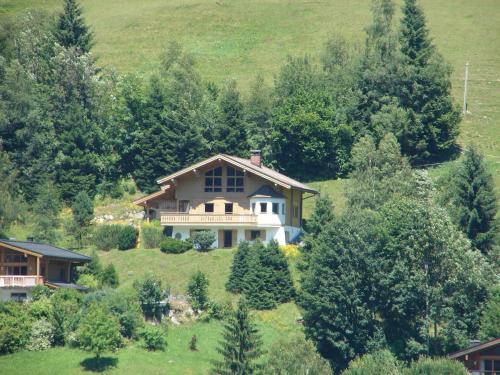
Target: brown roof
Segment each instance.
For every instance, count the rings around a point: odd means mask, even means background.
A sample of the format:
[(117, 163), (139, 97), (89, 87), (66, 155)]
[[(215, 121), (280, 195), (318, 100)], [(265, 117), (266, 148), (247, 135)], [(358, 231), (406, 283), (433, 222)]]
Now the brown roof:
[(166, 193), (166, 191), (171, 187), (167, 185), (167, 187), (166, 188), (156, 192), (150, 194), (133, 201), (133, 203), (137, 205), (141, 205), (152, 199), (156, 198)]
[(317, 194), (317, 190), (263, 165), (259, 167), (251, 163), (250, 160), (224, 154), (218, 154), (181, 170), (170, 175), (159, 179), (156, 181), (160, 184), (175, 178), (186, 173), (203, 166), (216, 160), (224, 160), (229, 163), (251, 172), (267, 180), (289, 189), (293, 188), (302, 191)]
[(497, 345), (500, 345), (500, 338), (497, 338), (490, 341), (482, 343), (477, 344), (469, 347), (449, 354), (448, 357), (451, 358), (457, 358), (476, 352), (493, 347)]

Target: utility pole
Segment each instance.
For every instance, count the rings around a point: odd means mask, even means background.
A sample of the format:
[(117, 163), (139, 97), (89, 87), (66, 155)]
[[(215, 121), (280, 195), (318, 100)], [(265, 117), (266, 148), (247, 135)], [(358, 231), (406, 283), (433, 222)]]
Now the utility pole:
[(466, 115), (467, 113), (467, 97), (468, 83), (468, 79), (469, 63), (467, 62), (465, 66), (465, 71), (464, 86), (464, 90), (463, 109), (463, 114)]

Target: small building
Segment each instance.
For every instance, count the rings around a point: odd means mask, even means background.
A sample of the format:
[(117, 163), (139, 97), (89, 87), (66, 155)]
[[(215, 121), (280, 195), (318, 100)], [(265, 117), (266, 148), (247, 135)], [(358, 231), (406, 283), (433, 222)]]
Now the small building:
[(37, 285), (45, 285), (52, 288), (65, 288), (84, 289), (72, 282), (75, 275), (75, 266), (89, 262), (91, 258), (82, 254), (50, 245), (40, 243), (0, 239), (0, 301), (15, 300), (25, 300), (30, 298), (31, 293), (31, 289)]
[(318, 191), (304, 184), (263, 165), (259, 150), (253, 150), (249, 159), (223, 154), (219, 154), (187, 167), (168, 176), (158, 179), (159, 190), (133, 202), (144, 207), (146, 220), (157, 219), (165, 228), (165, 232), (173, 238), (184, 239), (191, 237), (194, 232), (201, 230), (209, 230), (214, 232), (216, 240), (212, 247), (229, 248), (244, 240), (250, 241), (260, 239), (264, 242), (275, 240), (281, 245), (295, 241), (301, 232), (303, 209), (303, 200), (318, 193)]
[(495, 339), (487, 342), (479, 343), (475, 343), (468, 347), (460, 350), (453, 353), (449, 354), (449, 358), (455, 359), (463, 363), (471, 375), (500, 375), (500, 338)]

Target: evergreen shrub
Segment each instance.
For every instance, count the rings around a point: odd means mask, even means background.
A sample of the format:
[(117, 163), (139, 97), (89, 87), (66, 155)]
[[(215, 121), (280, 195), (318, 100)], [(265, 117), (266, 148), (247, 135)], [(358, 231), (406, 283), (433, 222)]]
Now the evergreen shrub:
[(118, 238), (118, 242), (117, 246), (119, 250), (126, 250), (134, 248), (136, 246), (138, 238), (138, 233), (137, 229), (131, 226), (122, 226), (121, 230), (119, 232)]
[(193, 234), (193, 243), (195, 248), (200, 251), (206, 251), (212, 248), (213, 243), (216, 241), (216, 236), (214, 232), (206, 230), (207, 231), (198, 231)]
[(183, 253), (193, 248), (193, 243), (189, 240), (179, 240), (172, 238), (165, 238), (160, 244), (160, 250), (165, 253), (178, 254)]

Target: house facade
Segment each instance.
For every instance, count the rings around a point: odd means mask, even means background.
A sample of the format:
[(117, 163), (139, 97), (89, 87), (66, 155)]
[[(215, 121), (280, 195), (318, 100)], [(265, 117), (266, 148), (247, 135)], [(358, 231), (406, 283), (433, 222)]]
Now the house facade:
[(166, 227), (166, 233), (177, 239), (190, 238), (195, 231), (210, 230), (216, 234), (216, 240), (213, 246), (219, 248), (236, 246), (240, 241), (260, 239), (264, 242), (275, 240), (280, 244), (287, 244), (301, 233), (303, 200), (318, 193), (316, 190), (269, 168), (262, 164), (260, 152), (253, 150), (250, 160), (223, 154), (219, 154), (158, 180), (160, 190), (133, 202), (144, 207), (147, 220), (159, 220), (162, 225)]
[(78, 253), (50, 245), (31, 242), (8, 240), (0, 240), (0, 301), (15, 300), (25, 300), (30, 298), (32, 289), (37, 285), (45, 285), (52, 288), (68, 288), (81, 289), (79, 286), (72, 283), (74, 272), (74, 266), (83, 264), (90, 261), (91, 258)]
[(462, 349), (453, 353), (449, 354), (449, 358), (455, 359), (463, 363), (471, 375), (500, 375), (500, 338), (495, 339), (487, 342), (482, 343), (478, 342), (472, 343), (469, 347)]

